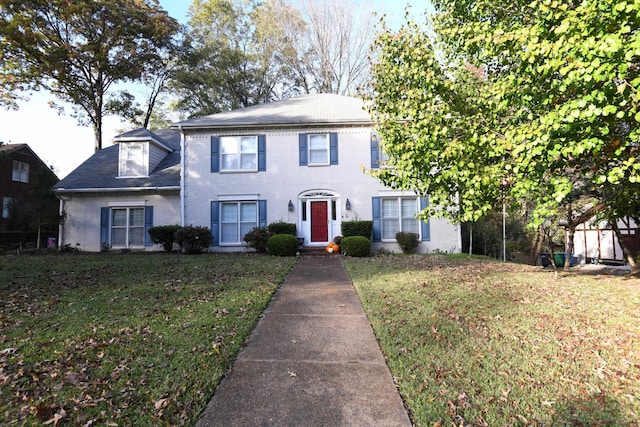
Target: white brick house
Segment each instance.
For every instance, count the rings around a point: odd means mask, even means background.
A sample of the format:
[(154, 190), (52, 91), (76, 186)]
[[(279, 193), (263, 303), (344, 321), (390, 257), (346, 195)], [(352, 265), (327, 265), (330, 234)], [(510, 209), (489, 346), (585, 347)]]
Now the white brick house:
[[(461, 252), (460, 227), (445, 220), (433, 218), (427, 224), (416, 220), (414, 214), (429, 201), (414, 194), (388, 189), (366, 173), (365, 169), (379, 167), (380, 149), (370, 118), (360, 99), (330, 94), (302, 96), (180, 122), (173, 125), (172, 130), (157, 135), (143, 129), (117, 137), (119, 149), (111, 147), (100, 151), (111, 150), (109, 173), (101, 177), (110, 185), (91, 185), (87, 169), (98, 167), (99, 152), (56, 186), (67, 215), (64, 233), (67, 244), (78, 240), (83, 250), (99, 250), (100, 246), (160, 249), (140, 240), (139, 233), (149, 226), (172, 224), (206, 226), (211, 228), (213, 237), (212, 251), (243, 251), (243, 235), (252, 228), (279, 221), (295, 223), (305, 246), (324, 246), (341, 232), (341, 222), (357, 219), (374, 221), (373, 250), (381, 247), (400, 252), (394, 237), (397, 231), (410, 231), (420, 234), (419, 252)], [(128, 162), (144, 164), (127, 168), (136, 177), (121, 176)], [(158, 182), (157, 173), (163, 174), (167, 182)], [(121, 236), (137, 236), (134, 242)]]

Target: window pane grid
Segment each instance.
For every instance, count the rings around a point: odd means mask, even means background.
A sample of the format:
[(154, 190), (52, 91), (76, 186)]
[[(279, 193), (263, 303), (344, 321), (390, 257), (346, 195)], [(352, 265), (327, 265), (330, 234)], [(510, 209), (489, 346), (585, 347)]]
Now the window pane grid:
[(257, 203), (253, 202), (232, 202), (230, 203), (222, 203), (221, 208), (221, 218), (220, 241), (224, 244), (235, 244), (240, 243), (244, 236), (252, 229), (257, 226)]
[(382, 199), (382, 240), (394, 240), (397, 232), (409, 232), (419, 234), (419, 222), (416, 217), (418, 211), (417, 198), (394, 198), (392, 199)]
[(328, 135), (324, 134), (317, 135), (309, 135), (309, 164), (327, 164), (329, 159), (328, 148)]
[(121, 176), (142, 176), (146, 175), (145, 158), (145, 144), (135, 143), (127, 143), (122, 146), (121, 156), (122, 154), (121, 169)]
[(144, 208), (118, 208), (111, 211), (111, 247), (119, 247), (144, 246)]
[(16, 182), (29, 183), (29, 164), (19, 161), (14, 160), (13, 163), (12, 176), (12, 180)]
[(230, 171), (240, 171), (245, 170), (252, 171), (257, 170), (257, 136), (245, 136), (243, 137), (222, 137), (220, 140), (221, 164), (221, 170)]

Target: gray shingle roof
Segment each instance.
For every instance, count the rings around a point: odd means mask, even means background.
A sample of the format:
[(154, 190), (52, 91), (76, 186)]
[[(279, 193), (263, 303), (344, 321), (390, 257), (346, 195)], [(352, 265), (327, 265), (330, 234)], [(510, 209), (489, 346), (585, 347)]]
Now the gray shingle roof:
[[(118, 178), (119, 150), (118, 145), (113, 145), (98, 151), (62, 180), (55, 185), (54, 189), (61, 192), (68, 191), (102, 191), (123, 189), (180, 187), (180, 133), (169, 128), (151, 133), (142, 135), (140, 130), (133, 131), (142, 139), (150, 136), (154, 136), (165, 143), (173, 151), (167, 155), (149, 175), (149, 177), (141, 178)], [(115, 138), (119, 140), (124, 135), (137, 136), (128, 132)]]
[(367, 125), (371, 123), (370, 114), (364, 110), (364, 103), (361, 99), (333, 94), (310, 94), (290, 98), (283, 100), (244, 108), (174, 123), (171, 128), (246, 128), (294, 125), (353, 124)]

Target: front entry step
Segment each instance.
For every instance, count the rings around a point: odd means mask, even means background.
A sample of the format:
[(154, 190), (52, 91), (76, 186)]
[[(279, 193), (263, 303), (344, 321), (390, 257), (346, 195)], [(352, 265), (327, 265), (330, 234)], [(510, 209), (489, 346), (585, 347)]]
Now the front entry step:
[(320, 256), (339, 255), (337, 254), (331, 254), (327, 253), (324, 246), (320, 246), (316, 247), (299, 247), (298, 252), (303, 256)]

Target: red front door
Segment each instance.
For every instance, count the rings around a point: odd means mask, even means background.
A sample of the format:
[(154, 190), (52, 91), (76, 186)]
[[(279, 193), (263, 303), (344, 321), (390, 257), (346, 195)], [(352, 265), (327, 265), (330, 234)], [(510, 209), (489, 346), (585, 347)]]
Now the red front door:
[(325, 201), (315, 201), (311, 203), (311, 242), (328, 242), (328, 203)]

